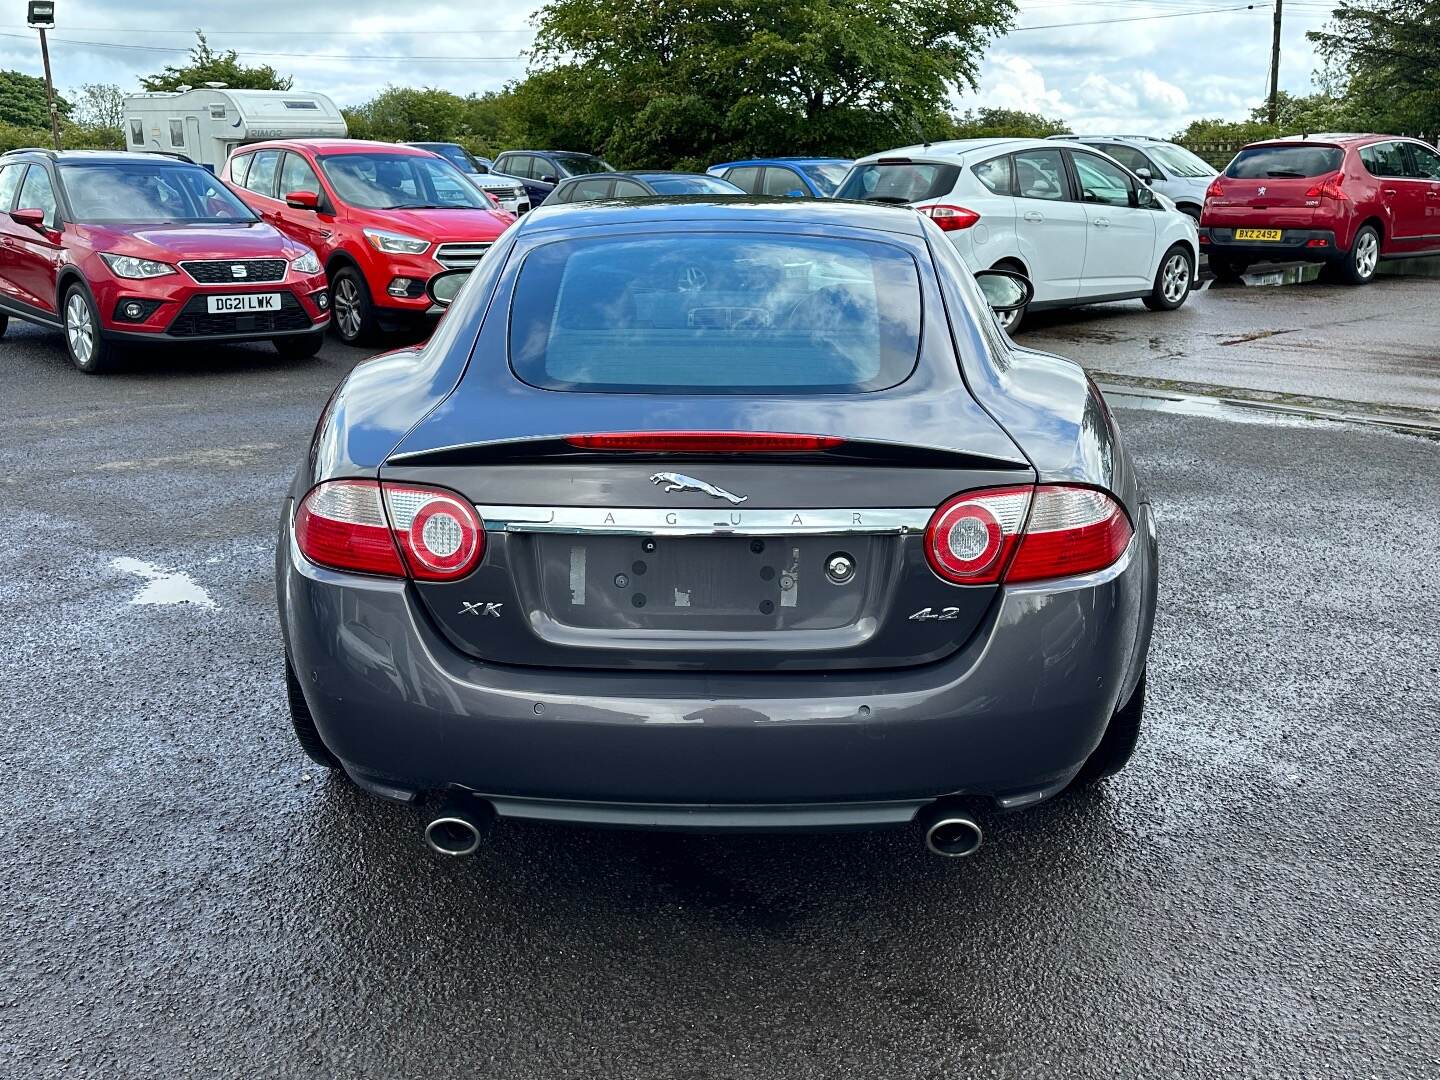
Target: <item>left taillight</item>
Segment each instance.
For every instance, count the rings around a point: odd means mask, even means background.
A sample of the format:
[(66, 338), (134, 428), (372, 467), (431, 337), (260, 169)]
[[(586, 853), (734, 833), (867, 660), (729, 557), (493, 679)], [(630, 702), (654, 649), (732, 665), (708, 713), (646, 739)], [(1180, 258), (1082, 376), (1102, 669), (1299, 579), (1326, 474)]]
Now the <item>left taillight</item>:
[(378, 483), (371, 480), (338, 480), (321, 483), (309, 492), (296, 510), (294, 525), (296, 543), (307, 559), (319, 565), (352, 572), (435, 581), (453, 580), (470, 573), (483, 557), (485, 531), (473, 507), (453, 492), (427, 486)]
[(929, 217), (944, 231), (957, 231), (967, 229), (979, 222), (981, 215), (977, 212), (967, 208), (948, 204), (932, 204), (915, 207), (919, 212)]

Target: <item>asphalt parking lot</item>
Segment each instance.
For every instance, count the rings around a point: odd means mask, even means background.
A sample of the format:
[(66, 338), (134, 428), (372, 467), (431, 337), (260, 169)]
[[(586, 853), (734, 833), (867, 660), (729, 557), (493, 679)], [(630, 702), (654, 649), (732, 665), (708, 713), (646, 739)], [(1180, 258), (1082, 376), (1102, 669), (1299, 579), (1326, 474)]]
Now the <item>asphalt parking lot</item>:
[[(379, 802), (319, 773), (295, 748), (284, 710), (271, 562), (279, 501), (330, 388), (364, 353), (331, 344), (316, 362), (285, 363), (266, 347), (145, 358), (112, 378), (71, 370), (58, 337), (14, 323), (0, 348), (0, 680), (7, 706), (0, 741), (7, 777), (0, 895), (8, 944), (0, 961), (0, 1075), (18, 1077), (787, 1077), (1425, 1076), (1439, 1073), (1440, 721), (1434, 558), (1440, 543), (1440, 442), (1377, 427), (1120, 397), (1112, 399), (1160, 513), (1164, 562), (1146, 737), (1131, 769), (1105, 788), (992, 822), (987, 846), (971, 860), (939, 861), (909, 832), (796, 837), (686, 837), (509, 825), (493, 830), (476, 860), (442, 861), (422, 848), (422, 812)], [(1373, 284), (1362, 299), (1395, 314), (1366, 323), (1354, 293), (1324, 286), (1203, 292), (1172, 318), (1123, 304), (1034, 319), (1021, 343), (1073, 354), (1103, 373), (1200, 385), (1284, 385), (1321, 398), (1430, 409), (1439, 400), (1440, 356), (1412, 327), (1434, 311), (1440, 283), (1406, 279)], [(1276, 354), (1275, 334), (1230, 346), (1214, 337), (1226, 324), (1287, 329), (1304, 311), (1313, 348)]]

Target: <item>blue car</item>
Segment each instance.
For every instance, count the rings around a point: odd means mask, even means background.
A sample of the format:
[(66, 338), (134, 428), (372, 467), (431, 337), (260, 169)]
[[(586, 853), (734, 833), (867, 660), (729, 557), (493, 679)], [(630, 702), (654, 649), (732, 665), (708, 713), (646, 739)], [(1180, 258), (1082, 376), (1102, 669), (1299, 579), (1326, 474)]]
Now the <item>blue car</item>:
[(284, 503), (276, 563), (291, 717), (301, 749), (370, 793), (433, 807), (425, 838), (437, 853), (472, 854), (495, 817), (649, 828), (780, 830), (915, 824), (932, 852), (962, 857), (981, 845), (980, 813), (1025, 807), (1122, 769), (1141, 730), (1157, 571), (1153, 515), (1109, 408), (1079, 364), (1012, 345), (991, 313), (1027, 302), (1029, 282), (1005, 271), (969, 272), (935, 222), (905, 207), (811, 199), (665, 196), (541, 207), (511, 227), (473, 271), (435, 275), (428, 292), (448, 312), (426, 345), (355, 366), (331, 397)]
[(736, 185), (749, 194), (760, 195), (825, 198), (831, 198), (853, 163), (849, 159), (813, 157), (783, 157), (779, 158), (757, 158), (712, 165), (707, 171), (710, 175), (720, 177)]

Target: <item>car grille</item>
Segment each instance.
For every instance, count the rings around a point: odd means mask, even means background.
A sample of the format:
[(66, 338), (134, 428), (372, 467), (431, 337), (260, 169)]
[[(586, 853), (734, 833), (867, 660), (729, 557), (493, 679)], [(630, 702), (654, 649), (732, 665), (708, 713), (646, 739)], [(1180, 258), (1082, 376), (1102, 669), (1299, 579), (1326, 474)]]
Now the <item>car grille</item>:
[[(288, 263), (282, 259), (259, 259), (255, 260), (217, 260), (180, 262), (181, 267), (197, 282), (204, 284), (225, 284), (241, 282), (272, 282), (284, 280)], [(243, 276), (235, 274), (234, 267), (243, 267), (245, 271)]]
[(171, 323), (167, 331), (170, 336), (187, 337), (219, 336), (251, 333), (259, 335), (280, 331), (305, 330), (314, 325), (292, 293), (284, 292), (281, 296), (281, 310), (274, 312), (212, 314), (208, 312), (206, 296), (202, 295), (193, 296)]
[(454, 269), (470, 269), (475, 267), (492, 245), (488, 242), (452, 243), (440, 245), (434, 258), (443, 266)]

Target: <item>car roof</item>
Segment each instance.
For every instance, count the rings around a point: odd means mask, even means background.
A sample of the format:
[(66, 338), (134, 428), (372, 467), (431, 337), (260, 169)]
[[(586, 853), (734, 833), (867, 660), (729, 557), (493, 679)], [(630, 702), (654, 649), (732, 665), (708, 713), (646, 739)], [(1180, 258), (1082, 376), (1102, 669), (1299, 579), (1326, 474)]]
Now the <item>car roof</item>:
[[(711, 180), (717, 179), (705, 173), (676, 170), (660, 170), (633, 170), (617, 172), (613, 175), (632, 177), (642, 179), (653, 177), (663, 178), (668, 177), (700, 178)], [(611, 174), (588, 174), (592, 176), (605, 176)]]
[(1047, 136), (1047, 141), (1073, 141), (1088, 142), (1094, 140), (1127, 143), (1125, 142), (1160, 144), (1173, 144), (1172, 140), (1146, 135), (1100, 134), (1089, 133), (1083, 134), (1075, 134), (1067, 133)]
[(1333, 145), (1337, 146), (1360, 145), (1368, 143), (1406, 139), (1406, 136), (1371, 133), (1305, 133), (1260, 140), (1246, 144), (1244, 149), (1257, 146), (1278, 145)]
[(700, 196), (662, 196), (624, 200), (541, 205), (521, 218), (512, 228), (524, 232), (580, 229), (591, 226), (636, 223), (687, 230), (697, 221), (714, 224), (766, 221), (795, 226), (847, 226), (911, 236), (924, 235), (920, 215), (911, 207), (880, 203), (727, 195)]
[(315, 153), (328, 155), (384, 152), (418, 156), (431, 156), (431, 151), (407, 144), (382, 141), (332, 138), (294, 138), (269, 140), (240, 147), (236, 152), (249, 152), (253, 150), (286, 148), (295, 149), (307, 149)]
[(599, 155), (586, 152), (563, 150), (539, 149), (514, 149), (500, 152), (504, 154), (514, 154), (518, 153), (531, 154), (544, 154), (594, 158), (598, 159)]
[(95, 163), (118, 163), (133, 162), (138, 158), (153, 162), (171, 164), (177, 166), (195, 166), (194, 162), (177, 155), (167, 154), (162, 152), (98, 150), (68, 150), (56, 151), (40, 147), (28, 147), (6, 151), (0, 157), (36, 155), (46, 157), (59, 163), (81, 161)]
[(872, 164), (885, 159), (905, 159), (962, 164), (981, 153), (1001, 153), (1030, 148), (1052, 148), (1058, 146), (1070, 146), (1087, 149), (1082, 143), (1036, 138), (993, 137), (943, 141), (907, 146), (865, 156), (856, 160), (855, 165)]
[(849, 163), (851, 159), (842, 157), (824, 156), (778, 156), (776, 157), (764, 157), (746, 158), (717, 163), (710, 168), (741, 166), (761, 166), (774, 164), (835, 163)]

